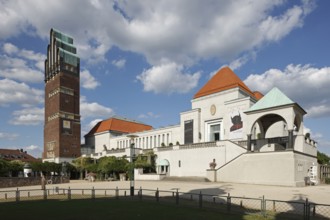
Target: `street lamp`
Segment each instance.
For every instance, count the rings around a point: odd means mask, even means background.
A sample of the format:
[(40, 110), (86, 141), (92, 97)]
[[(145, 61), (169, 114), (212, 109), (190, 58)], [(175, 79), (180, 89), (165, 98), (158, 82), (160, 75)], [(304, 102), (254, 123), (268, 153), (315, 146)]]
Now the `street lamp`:
[(128, 139), (129, 137), (131, 141), (130, 146), (130, 162), (131, 168), (130, 173), (131, 171), (130, 180), (130, 196), (134, 196), (134, 169), (133, 156), (134, 152), (133, 154), (134, 146), (134, 139), (138, 137), (137, 135), (127, 135)]
[(66, 177), (67, 175), (67, 164), (65, 160), (62, 164), (62, 175)]

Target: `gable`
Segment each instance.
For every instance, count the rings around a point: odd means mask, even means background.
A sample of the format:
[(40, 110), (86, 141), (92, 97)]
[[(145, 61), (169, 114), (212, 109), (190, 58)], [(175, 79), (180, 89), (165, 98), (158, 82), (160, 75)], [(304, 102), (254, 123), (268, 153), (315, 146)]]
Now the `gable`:
[[(268, 109), (270, 108), (282, 106), (289, 105), (293, 104), (299, 106), (289, 98), (281, 91), (277, 88), (275, 87), (271, 90), (263, 97), (257, 102), (248, 110), (246, 112), (256, 111), (264, 109)], [(299, 107), (302, 109), (300, 106)]]
[(253, 97), (256, 98), (254, 94), (241, 80), (229, 67), (224, 67), (219, 70), (200, 90), (194, 95), (194, 99), (209, 95), (223, 91), (234, 88), (238, 87)]
[(132, 133), (144, 131), (153, 129), (152, 128), (152, 126), (148, 125), (138, 122), (121, 118), (115, 117), (109, 119), (98, 122), (90, 131), (86, 136), (91, 135), (97, 133), (108, 131), (112, 131), (122, 133)]

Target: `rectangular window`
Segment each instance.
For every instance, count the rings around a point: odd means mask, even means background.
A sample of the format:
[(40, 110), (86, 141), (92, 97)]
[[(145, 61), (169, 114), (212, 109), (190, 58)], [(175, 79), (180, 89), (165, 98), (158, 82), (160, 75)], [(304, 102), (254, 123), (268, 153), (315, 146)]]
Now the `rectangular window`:
[(223, 137), (222, 136), (223, 133), (222, 128), (222, 120), (220, 119), (216, 120), (214, 120), (206, 122), (205, 131), (205, 136), (207, 140), (205, 141), (209, 141), (212, 142), (222, 140)]
[(185, 121), (184, 124), (184, 144), (188, 144), (193, 143), (193, 120), (188, 120), (190, 121)]
[(213, 124), (215, 125), (210, 125), (210, 141), (219, 141), (220, 139), (220, 124)]

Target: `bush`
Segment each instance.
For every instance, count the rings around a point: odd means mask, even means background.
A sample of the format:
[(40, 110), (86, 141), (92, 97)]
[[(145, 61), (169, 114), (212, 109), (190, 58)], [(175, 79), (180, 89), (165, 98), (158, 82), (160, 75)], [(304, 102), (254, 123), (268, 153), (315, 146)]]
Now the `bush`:
[(330, 184), (330, 178), (325, 178), (325, 184)]

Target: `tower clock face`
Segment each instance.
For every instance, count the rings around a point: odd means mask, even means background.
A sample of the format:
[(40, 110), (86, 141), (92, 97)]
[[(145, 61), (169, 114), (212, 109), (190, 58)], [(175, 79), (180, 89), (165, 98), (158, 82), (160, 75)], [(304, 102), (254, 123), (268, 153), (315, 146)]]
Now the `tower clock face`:
[(66, 129), (70, 129), (71, 128), (71, 124), (70, 121), (64, 120), (63, 121), (63, 128)]
[(210, 110), (211, 115), (215, 115), (216, 111), (216, 107), (213, 103), (213, 105), (211, 105)]

